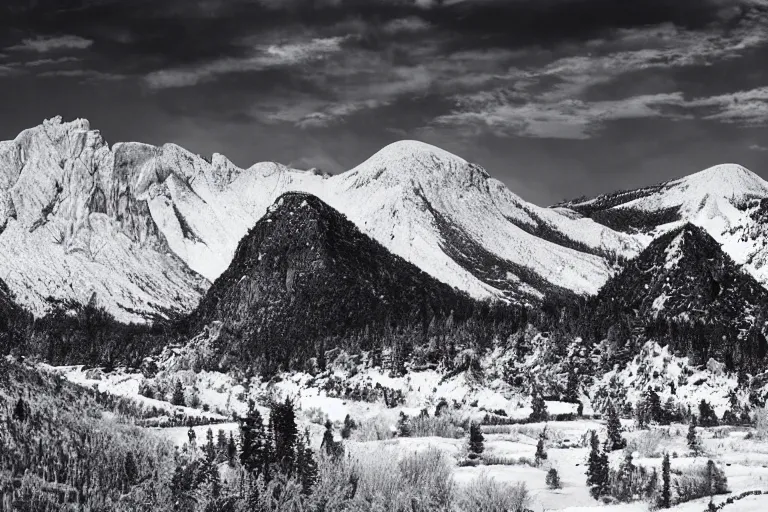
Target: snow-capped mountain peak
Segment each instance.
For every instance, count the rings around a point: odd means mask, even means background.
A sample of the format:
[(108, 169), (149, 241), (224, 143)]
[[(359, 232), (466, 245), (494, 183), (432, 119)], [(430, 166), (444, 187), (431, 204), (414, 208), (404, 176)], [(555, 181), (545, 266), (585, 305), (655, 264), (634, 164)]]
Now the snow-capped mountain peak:
[(768, 183), (756, 174), (737, 164), (720, 164), (682, 178), (639, 189), (606, 194), (593, 199), (573, 201), (559, 205), (576, 211), (616, 230), (634, 234), (637, 240), (647, 245), (655, 238), (688, 222), (701, 227), (721, 244), (724, 251), (762, 283), (768, 284), (768, 221), (760, 212), (766, 207), (762, 205), (768, 197)]
[(684, 213), (692, 213), (699, 209), (703, 209), (707, 202), (721, 198), (726, 200), (735, 207), (744, 206), (750, 199), (768, 197), (768, 183), (756, 174), (737, 164), (719, 164), (684, 178), (669, 183), (672, 194), (668, 198), (670, 207), (678, 201)]

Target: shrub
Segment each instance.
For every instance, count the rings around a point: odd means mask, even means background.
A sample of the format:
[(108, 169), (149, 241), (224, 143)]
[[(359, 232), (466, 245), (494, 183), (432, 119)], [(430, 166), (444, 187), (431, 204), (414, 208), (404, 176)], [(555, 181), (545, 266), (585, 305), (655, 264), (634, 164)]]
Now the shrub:
[(555, 468), (551, 468), (548, 472), (545, 481), (547, 486), (551, 489), (561, 489), (561, 484), (559, 474)]
[(536, 465), (534, 461), (526, 457), (521, 457), (517, 458), (513, 457), (506, 457), (498, 455), (487, 454), (483, 456), (483, 461), (485, 465), (499, 465), (512, 466), (521, 465), (535, 467)]
[(527, 508), (530, 502), (530, 496), (525, 484), (519, 483), (514, 485), (498, 482), (483, 473), (470, 484), (462, 489), (458, 494), (456, 501), (459, 509), (463, 512), (522, 512)]
[(464, 422), (457, 413), (450, 411), (444, 411), (441, 415), (430, 417), (425, 415), (421, 415), (410, 420), (411, 434), (412, 437), (435, 437), (452, 438), (456, 439), (464, 436)]
[(631, 452), (638, 452), (641, 457), (652, 458), (661, 457), (662, 453), (661, 446), (666, 434), (661, 430), (655, 429), (649, 430), (643, 431), (628, 443), (627, 450)]
[(312, 407), (305, 410), (305, 416), (307, 420), (311, 423), (319, 425), (324, 425), (328, 419), (328, 415), (321, 409), (317, 407)]
[(393, 426), (384, 416), (376, 416), (371, 418), (367, 418), (359, 422), (357, 427), (352, 433), (351, 439), (362, 442), (384, 440), (393, 438), (394, 431)]
[(676, 503), (681, 503), (700, 498), (720, 494), (728, 493), (727, 480), (722, 470), (715, 465), (713, 461), (709, 460), (705, 465), (692, 468), (685, 474), (681, 475), (675, 479), (674, 486), (676, 493)]

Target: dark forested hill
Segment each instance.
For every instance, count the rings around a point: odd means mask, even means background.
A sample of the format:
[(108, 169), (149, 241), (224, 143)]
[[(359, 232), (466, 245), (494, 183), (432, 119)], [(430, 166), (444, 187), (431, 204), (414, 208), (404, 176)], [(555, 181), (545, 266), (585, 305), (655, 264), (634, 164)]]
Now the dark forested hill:
[(695, 356), (705, 362), (710, 356), (726, 362), (731, 368), (735, 366), (744, 368), (758, 364), (764, 359), (768, 346), (764, 337), (766, 314), (768, 310), (768, 292), (751, 276), (738, 267), (705, 230), (691, 224), (687, 224), (658, 238), (620, 273), (606, 283), (592, 303), (591, 314), (594, 326), (607, 334), (610, 327), (620, 326), (625, 330), (620, 338), (626, 339), (633, 328), (637, 332), (641, 327), (645, 334), (670, 343), (679, 352)]
[(231, 265), (213, 285), (191, 318), (192, 329), (198, 329), (214, 320), (223, 321), (235, 340), (233, 345), (243, 357), (263, 357), (268, 361), (287, 364), (293, 359), (303, 359), (316, 355), (316, 343), (327, 336), (342, 335), (367, 328), (372, 331), (405, 325), (422, 324), (426, 326), (436, 316), (461, 318), (470, 314), (474, 304), (466, 295), (431, 277), (364, 234), (348, 219), (316, 197), (301, 193), (289, 193), (280, 197), (267, 213), (241, 241)]

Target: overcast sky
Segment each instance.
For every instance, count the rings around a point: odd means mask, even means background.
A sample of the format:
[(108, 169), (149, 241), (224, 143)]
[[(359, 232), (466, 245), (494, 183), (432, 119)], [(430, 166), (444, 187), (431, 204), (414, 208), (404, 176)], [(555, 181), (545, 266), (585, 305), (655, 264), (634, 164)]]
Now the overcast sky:
[(526, 199), (544, 205), (566, 198), (634, 187), (688, 174), (720, 162), (737, 162), (768, 179), (768, 0), (67, 0), (3, 0), (0, 10), (0, 141), (55, 115), (88, 118), (110, 143), (132, 140), (156, 144), (175, 142), (198, 154), (223, 153), (242, 166), (265, 160), (338, 172), (352, 167), (386, 144), (404, 138), (428, 141), (481, 165)]

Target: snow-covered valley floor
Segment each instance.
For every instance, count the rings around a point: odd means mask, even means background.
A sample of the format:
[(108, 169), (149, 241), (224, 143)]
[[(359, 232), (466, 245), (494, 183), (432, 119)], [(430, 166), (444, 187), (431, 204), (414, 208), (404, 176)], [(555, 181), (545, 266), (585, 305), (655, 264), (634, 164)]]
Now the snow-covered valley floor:
[[(325, 381), (319, 383), (306, 374), (296, 374), (269, 384), (240, 385), (229, 376), (212, 372), (160, 372), (149, 380), (141, 374), (120, 370), (109, 373), (75, 367), (46, 368), (72, 381), (129, 399), (170, 418), (194, 418), (196, 439), (204, 440), (208, 429), (239, 435), (238, 423), (233, 419), (246, 412), (248, 400), (255, 400), (262, 415), (268, 417), (270, 400), (291, 397), (297, 407), (297, 419), (310, 433), (312, 449), (319, 450), (327, 419), (333, 422), (336, 440), (342, 441), (339, 431), (347, 415), (359, 425), (343, 443), (349, 456), (388, 455), (399, 458), (416, 451), (432, 448), (442, 451), (454, 464), (453, 477), (457, 486), (467, 486), (482, 475), (511, 484), (524, 483), (531, 494), (530, 508), (536, 512), (559, 510), (576, 511), (634, 512), (652, 510), (644, 501), (605, 505), (593, 499), (586, 484), (586, 466), (589, 432), (594, 430), (605, 440), (607, 426), (602, 419), (579, 418), (573, 421), (558, 421), (482, 427), (485, 439), (484, 462), (477, 466), (465, 466), (469, 438), (459, 425), (481, 420), (490, 411), (504, 411), (508, 418), (523, 419), (531, 413), (529, 400), (489, 386), (470, 386), (462, 375), (447, 379), (430, 370), (395, 378), (369, 369), (351, 378), (354, 383), (367, 382), (372, 390), (379, 386), (402, 391), (402, 398), (389, 407), (380, 399), (356, 400), (337, 396), (339, 392)], [(661, 472), (662, 453), (670, 453), (672, 473), (685, 474), (689, 468), (704, 466), (710, 458), (725, 472), (730, 493), (713, 497), (715, 506), (745, 491), (768, 491), (768, 440), (758, 440), (753, 427), (727, 427), (697, 428), (705, 453), (694, 458), (686, 444), (687, 425), (653, 426), (649, 429), (637, 429), (631, 420), (623, 420), (624, 434), (636, 465)], [(433, 419), (438, 399), (449, 403), (446, 422), (457, 429), (438, 435), (414, 432), (408, 437), (398, 436), (398, 423), (401, 413), (415, 423), (423, 409)], [(170, 405), (164, 390), (170, 390), (177, 380), (185, 383), (187, 396), (192, 392), (199, 401), (196, 408)], [(768, 495), (746, 497), (723, 507), (726, 512), (768, 510)], [(189, 426), (183, 424), (163, 429), (154, 424), (149, 429), (180, 447), (187, 443)], [(709, 505), (709, 497), (674, 505), (671, 510), (679, 512), (704, 512)], [(545, 448), (548, 457), (538, 466), (533, 463), (539, 434), (547, 428)], [(574, 403), (546, 402), (550, 415), (576, 412)], [(546, 474), (552, 468), (557, 469), (562, 487), (554, 490), (546, 484)], [(617, 469), (626, 453), (623, 449), (610, 453), (610, 465)], [(153, 385), (157, 398), (148, 398), (138, 392)]]

